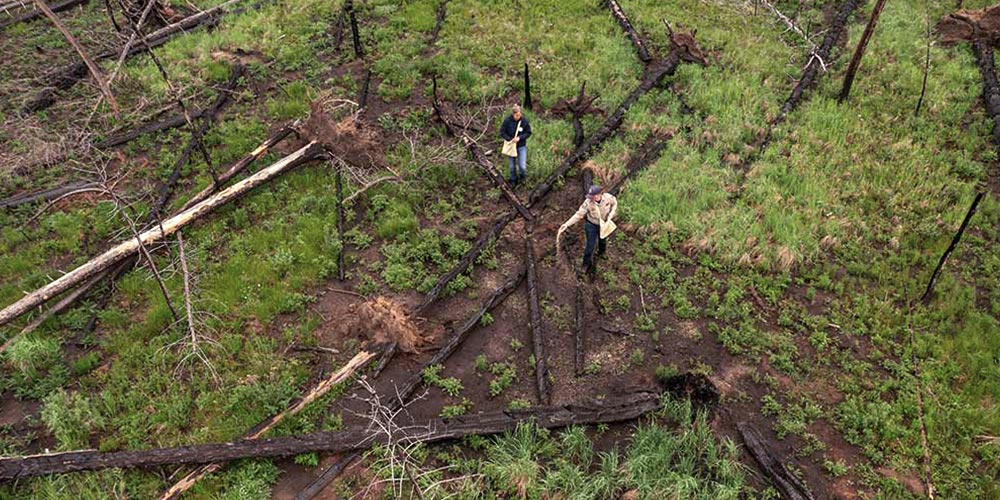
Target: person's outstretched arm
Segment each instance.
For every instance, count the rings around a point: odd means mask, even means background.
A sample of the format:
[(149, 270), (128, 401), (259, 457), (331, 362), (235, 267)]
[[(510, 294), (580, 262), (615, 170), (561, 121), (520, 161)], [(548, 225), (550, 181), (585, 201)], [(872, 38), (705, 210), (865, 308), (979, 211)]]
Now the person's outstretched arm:
[(587, 202), (585, 201), (576, 212), (559, 228), (558, 232), (561, 233), (570, 227), (574, 225), (585, 217), (587, 212)]
[(610, 195), (611, 207), (607, 219), (610, 220), (615, 217), (617, 213), (618, 203), (616, 197)]

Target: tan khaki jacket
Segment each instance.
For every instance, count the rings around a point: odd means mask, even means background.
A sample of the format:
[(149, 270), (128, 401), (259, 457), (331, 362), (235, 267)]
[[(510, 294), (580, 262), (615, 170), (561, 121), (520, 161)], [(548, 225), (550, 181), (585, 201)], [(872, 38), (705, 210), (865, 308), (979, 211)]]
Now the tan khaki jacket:
[(595, 204), (588, 196), (573, 216), (569, 219), (561, 226), (560, 231), (563, 231), (585, 218), (593, 224), (600, 225), (602, 221), (606, 221), (611, 219), (616, 215), (617, 209), (617, 200), (612, 194), (604, 193), (600, 202)]

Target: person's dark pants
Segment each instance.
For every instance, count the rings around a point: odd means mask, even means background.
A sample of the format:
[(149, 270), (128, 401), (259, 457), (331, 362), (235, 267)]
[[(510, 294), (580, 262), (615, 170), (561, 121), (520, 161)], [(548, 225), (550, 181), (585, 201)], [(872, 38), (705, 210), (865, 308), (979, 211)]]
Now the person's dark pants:
[(596, 270), (593, 257), (593, 254), (596, 246), (598, 256), (602, 255), (606, 249), (606, 240), (600, 238), (600, 226), (587, 220), (584, 225), (584, 229), (586, 237), (586, 243), (583, 258), (583, 264), (586, 271), (592, 273)]

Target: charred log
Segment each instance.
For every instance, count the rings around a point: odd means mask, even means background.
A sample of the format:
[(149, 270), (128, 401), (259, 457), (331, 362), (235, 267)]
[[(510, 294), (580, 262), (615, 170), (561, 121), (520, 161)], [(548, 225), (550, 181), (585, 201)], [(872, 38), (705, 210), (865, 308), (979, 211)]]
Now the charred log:
[(785, 499), (792, 500), (815, 500), (806, 484), (787, 468), (783, 462), (770, 450), (762, 436), (756, 429), (746, 422), (741, 422), (737, 426), (750, 453), (758, 463), (763, 471), (769, 478)]
[(350, 24), (355, 57), (357, 59), (364, 59), (364, 49), (360, 39), (358, 24), (355, 10), (353, 0), (345, 0), (344, 9), (348, 16)]
[(799, 81), (793, 89), (789, 97), (782, 106), (779, 115), (772, 121), (772, 126), (782, 123), (790, 112), (796, 108), (803, 98), (805, 92), (815, 86), (824, 63), (830, 56), (835, 45), (843, 34), (850, 16), (863, 2), (863, 0), (845, 0), (838, 10), (818, 50), (812, 53)]
[(542, 428), (557, 428), (569, 426), (628, 421), (660, 409), (660, 396), (654, 393), (642, 392), (623, 397), (611, 397), (599, 402), (582, 402), (561, 406), (548, 406), (488, 413), (451, 419), (434, 419), (421, 426), (407, 427), (391, 436), (367, 427), (333, 432), (318, 432), (302, 435), (145, 450), (109, 452), (81, 451), (0, 459), (0, 479), (7, 480), (52, 474), (113, 468), (145, 468), (176, 464), (196, 464), (229, 461), (246, 458), (280, 457), (318, 451), (341, 452), (366, 449), (389, 440), (429, 443), (460, 438), (471, 435), (490, 435), (512, 430), (519, 424), (529, 421)]
[(639, 59), (644, 63), (649, 63), (652, 59), (647, 48), (647, 44), (633, 27), (628, 17), (616, 0), (607, 0), (607, 4), (613, 16), (626, 34), (635, 48)]
[[(43, 12), (37, 9), (31, 11), (25, 12), (4, 21), (0, 23), (0, 32), (11, 26), (21, 23), (30, 21), (45, 16)], [(77, 6), (89, 3), (89, 0), (64, 0), (47, 5), (52, 12), (59, 12), (67, 10)]]
[(541, 317), (539, 302), (538, 283), (536, 259), (532, 241), (534, 236), (530, 227), (525, 237), (525, 256), (527, 276), (527, 285), (529, 312), (529, 322), (532, 338), (533, 352), (535, 360), (536, 384), (538, 392), (539, 400), (543, 405), (551, 403), (551, 397), (548, 376), (547, 357), (545, 353), (545, 340)]
[(71, 193), (97, 185), (87, 181), (74, 181), (59, 186), (29, 193), (14, 196), (0, 201), (0, 208), (14, 208), (23, 205), (41, 201), (51, 201)]
[(523, 106), (525, 109), (532, 110), (533, 109), (533, 105), (531, 93), (530, 78), (529, 67), (526, 61), (524, 65), (524, 71), (523, 75), (524, 79), (524, 93)]

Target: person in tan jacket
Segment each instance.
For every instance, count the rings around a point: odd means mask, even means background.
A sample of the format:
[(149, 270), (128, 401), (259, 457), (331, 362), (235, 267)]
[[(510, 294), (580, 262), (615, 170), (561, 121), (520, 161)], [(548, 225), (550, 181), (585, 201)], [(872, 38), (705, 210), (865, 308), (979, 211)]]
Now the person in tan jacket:
[(589, 189), (585, 199), (579, 208), (559, 229), (557, 233), (557, 246), (563, 232), (581, 220), (585, 220), (584, 229), (586, 237), (586, 243), (583, 256), (583, 264), (587, 273), (592, 276), (596, 273), (593, 251), (597, 247), (597, 257), (603, 256), (606, 249), (606, 239), (600, 239), (600, 231), (601, 223), (609, 221), (615, 217), (617, 210), (617, 200), (613, 195), (605, 193), (601, 186), (593, 185)]

